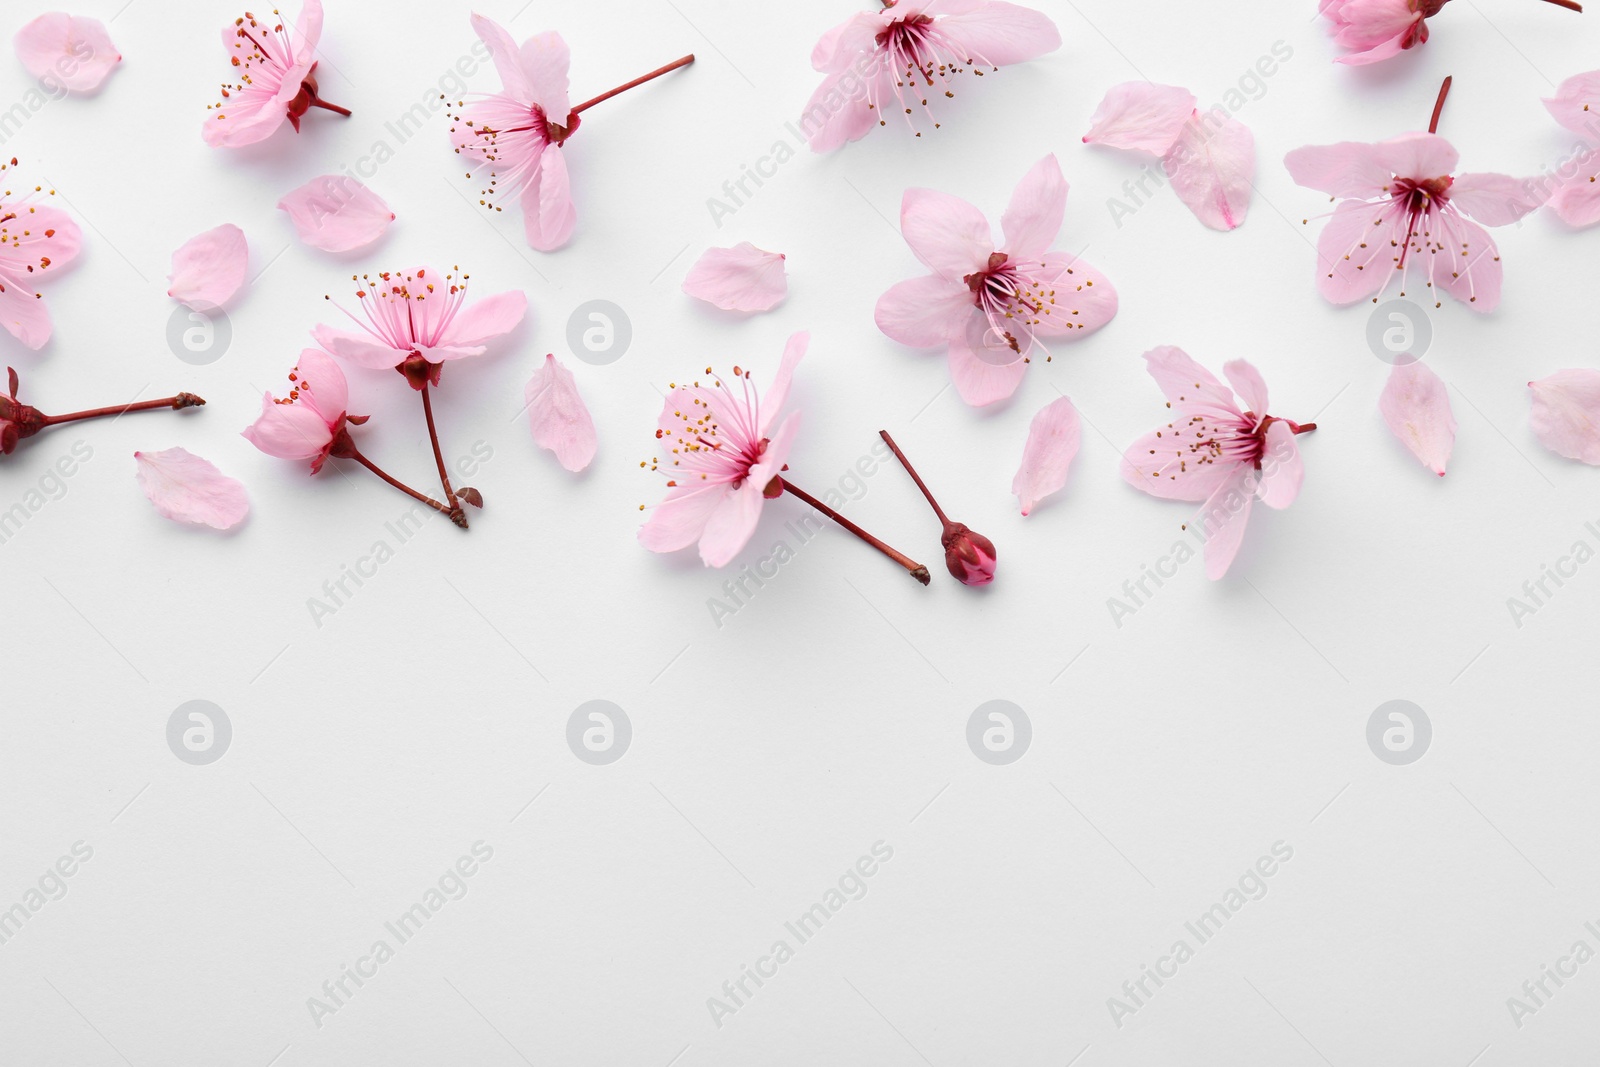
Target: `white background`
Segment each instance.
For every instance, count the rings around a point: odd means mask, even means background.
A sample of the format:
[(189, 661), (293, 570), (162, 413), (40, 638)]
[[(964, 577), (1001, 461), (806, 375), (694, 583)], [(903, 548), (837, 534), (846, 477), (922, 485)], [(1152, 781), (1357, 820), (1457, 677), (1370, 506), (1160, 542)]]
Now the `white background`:
[[(40, 354), (0, 338), (30, 400), (49, 412), (196, 390), (208, 407), (52, 430), (0, 465), (0, 509), (20, 500), (78, 440), (94, 455), (0, 552), (6, 617), (0, 756), (0, 909), (80, 840), (94, 855), (0, 952), (0, 1064), (28, 1065), (642, 1064), (1513, 1065), (1593, 1062), (1600, 963), (1590, 963), (1519, 1029), (1505, 1002), (1599, 921), (1593, 646), (1600, 566), (1585, 567), (1518, 629), (1506, 603), (1600, 520), (1594, 471), (1546, 453), (1528, 431), (1526, 380), (1596, 361), (1595, 234), (1569, 231), (1545, 213), (1498, 232), (1507, 279), (1501, 312), (1434, 311), (1431, 363), (1448, 382), (1461, 430), (1448, 478), (1428, 474), (1387, 433), (1375, 408), (1388, 369), (1365, 344), (1367, 309), (1327, 307), (1313, 288), (1319, 194), (1293, 186), (1280, 162), (1292, 147), (1423, 129), (1442, 76), (1457, 77), (1441, 128), (1471, 169), (1537, 174), (1571, 149), (1538, 100), (1600, 56), (1600, 22), (1528, 0), (1460, 0), (1437, 18), (1426, 48), (1375, 71), (1338, 67), (1311, 0), (1192, 5), (1040, 0), (1065, 38), (1058, 53), (988, 78), (956, 100), (936, 137), (883, 129), (825, 159), (801, 153), (718, 228), (706, 201), (784, 140), (816, 82), (808, 51), (855, 3), (768, 5), (726, 0), (481, 4), (519, 39), (555, 27), (572, 45), (575, 101), (693, 50), (694, 66), (594, 109), (567, 148), (580, 219), (573, 243), (554, 256), (528, 250), (515, 211), (486, 218), (438, 114), (369, 180), (400, 218), (376, 249), (337, 259), (300, 246), (275, 201), (305, 179), (356, 165), (474, 44), (466, 6), (329, 3), (320, 71), (325, 97), (355, 109), (352, 120), (318, 112), (253, 151), (209, 150), (198, 131), (226, 68), (217, 29), (240, 12), (209, 0), (83, 0), (77, 11), (105, 19), (126, 60), (98, 96), (47, 102), (2, 147), (84, 223), (85, 254), (45, 290), (57, 336)], [(719, 628), (706, 605), (728, 575), (642, 551), (633, 534), (661, 482), (642, 471), (664, 383), (738, 361), (765, 383), (794, 329), (815, 337), (792, 398), (806, 414), (791, 473), (815, 493), (836, 485), (889, 427), (953, 513), (998, 543), (1002, 570), (991, 590), (916, 585), (848, 536), (827, 530)], [(438, 405), (447, 450), (493, 449), (474, 481), (489, 503), (467, 534), (438, 521), (402, 547), (385, 530), (407, 502), (354, 467), (312, 478), (238, 437), (359, 269), (468, 268), (482, 292), (525, 288), (531, 321), (486, 358), (448, 368)], [(1105, 270), (1123, 298), (1114, 323), (1030, 372), (1011, 405), (974, 412), (953, 395), (942, 357), (889, 343), (871, 321), (881, 291), (920, 270), (892, 224), (908, 184), (964, 195), (996, 219), (1018, 177), (1053, 150), (1073, 186), (1060, 245)], [(1118, 478), (1118, 452), (1165, 412), (1139, 354), (1171, 342), (1210, 366), (1248, 357), (1264, 372), (1278, 416), (1315, 421), (1302, 497), (1287, 513), (1257, 512), (1232, 573), (1212, 584), (1193, 561), (1119, 628), (1106, 603), (1179, 540), (1190, 509), (1137, 494)], [(1106, 205), (1145, 160), (1079, 143), (1106, 88), (1142, 76), (1216, 101), (1281, 40), (1294, 54), (1238, 115), (1257, 134), (1260, 193), (1242, 230), (1209, 232), (1166, 190), (1117, 227)], [(167, 349), (171, 250), (223, 221), (247, 230), (256, 281), (230, 308), (233, 346), (214, 364), (191, 367)], [(141, 498), (132, 451), (187, 446), (248, 484), (255, 513), (233, 536), (174, 526)], [(739, 321), (690, 302), (677, 286), (701, 249), (745, 240), (788, 254), (792, 295), (776, 313)], [(600, 459), (573, 478), (530, 443), (521, 388), (548, 350), (573, 367), (602, 433)], [(306, 1005), (480, 839), (495, 853), (450, 904), (319, 1027)], [(894, 858), (739, 1011), (715, 1024), (706, 1005), (879, 840)], [(1136, 1014), (1115, 1025), (1107, 1005), (1279, 840), (1294, 858)], [(1024, 521), (1008, 491), (1032, 413), (1065, 392), (1085, 416), (1083, 447), (1066, 490)], [(369, 454), (421, 487), (433, 479), (418, 403), (397, 375), (353, 371)], [(938, 528), (903, 474), (881, 467), (847, 513), (939, 570)], [(1413, 700), (1433, 722), (1432, 748), (1413, 766), (1388, 766), (1367, 748), (1367, 718), (1390, 699)], [(981, 763), (964, 739), (972, 710), (997, 697), (1026, 709), (1032, 747), (1010, 767)], [(597, 697), (626, 709), (632, 748), (610, 767), (581, 763), (565, 742), (571, 712)], [(224, 708), (234, 737), (220, 762), (190, 767), (167, 748), (167, 718), (192, 698)], [(573, 359), (565, 324), (591, 298), (626, 309), (634, 341), (607, 367)], [(396, 554), (319, 628), (306, 603), (382, 539)], [(740, 567), (768, 554), (800, 507), (773, 502)], [(0, 103), (22, 99), (32, 82), (6, 52)], [(23, 0), (0, 15), (5, 37), (46, 6)]]

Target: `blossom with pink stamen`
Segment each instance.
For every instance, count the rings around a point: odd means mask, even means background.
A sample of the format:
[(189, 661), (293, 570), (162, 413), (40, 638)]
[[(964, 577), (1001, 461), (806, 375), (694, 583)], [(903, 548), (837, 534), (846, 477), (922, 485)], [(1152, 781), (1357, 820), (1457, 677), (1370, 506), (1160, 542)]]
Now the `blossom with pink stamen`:
[[(1319, 13), (1330, 21), (1329, 29), (1338, 44), (1350, 51), (1334, 61), (1348, 65), (1369, 65), (1395, 57), (1424, 43), (1429, 39), (1428, 19), (1438, 15), (1450, 0), (1320, 0)], [(1582, 12), (1582, 6), (1574, 0), (1544, 0), (1576, 12)]]
[(211, 105), (202, 132), (207, 143), (214, 147), (237, 147), (257, 143), (271, 136), (287, 120), (298, 133), (301, 118), (314, 106), (348, 117), (351, 111), (323, 100), (318, 94), (315, 53), (324, 21), (321, 0), (305, 0), (297, 26), (287, 26), (276, 8), (270, 18), (260, 19), (248, 12), (222, 30), (222, 41), (238, 80), (221, 86), (222, 101)]

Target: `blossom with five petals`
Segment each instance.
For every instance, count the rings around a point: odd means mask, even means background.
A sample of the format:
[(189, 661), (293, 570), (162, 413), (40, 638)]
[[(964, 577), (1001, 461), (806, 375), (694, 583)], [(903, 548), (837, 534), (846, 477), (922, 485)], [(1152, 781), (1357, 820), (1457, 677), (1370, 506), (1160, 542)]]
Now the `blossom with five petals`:
[(298, 26), (287, 27), (275, 8), (270, 19), (260, 20), (248, 13), (222, 29), (222, 40), (239, 81), (222, 85), (222, 102), (208, 106), (209, 115), (202, 129), (205, 141), (213, 147), (237, 147), (257, 143), (271, 136), (287, 120), (298, 133), (301, 117), (314, 106), (348, 117), (351, 111), (319, 98), (315, 54), (324, 19), (321, 0), (305, 0)]

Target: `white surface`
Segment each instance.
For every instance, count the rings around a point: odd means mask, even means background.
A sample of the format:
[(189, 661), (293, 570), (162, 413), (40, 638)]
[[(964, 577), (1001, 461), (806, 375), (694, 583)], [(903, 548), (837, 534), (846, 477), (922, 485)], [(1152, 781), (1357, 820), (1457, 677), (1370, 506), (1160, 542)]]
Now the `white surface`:
[[(1066, 39), (1058, 54), (999, 74), (959, 99), (936, 137), (881, 131), (827, 159), (800, 153), (719, 230), (705, 201), (784, 138), (816, 82), (808, 50), (854, 3), (769, 6), (726, 0), (480, 6), (519, 37), (557, 27), (572, 45), (575, 100), (694, 50), (695, 66), (593, 110), (568, 148), (581, 219), (574, 243), (556, 256), (529, 251), (513, 211), (485, 219), (437, 115), (370, 180), (400, 218), (377, 251), (336, 261), (297, 244), (275, 200), (310, 177), (355, 164), (473, 43), (465, 4), (405, 5), (403, 14), (329, 0), (321, 83), (355, 118), (316, 113), (257, 152), (210, 151), (198, 129), (224, 70), (216, 29), (238, 13), (219, 3), (86, 0), (75, 10), (107, 19), (126, 61), (97, 98), (51, 101), (2, 146), (86, 223), (83, 261), (46, 290), (58, 336), (40, 355), (0, 339), (31, 400), (50, 411), (193, 389), (212, 402), (192, 417), (141, 415), (42, 435), (0, 465), (0, 508), (15, 502), (79, 439), (94, 456), (1, 552), (8, 612), (0, 758), (0, 908), (81, 840), (94, 855), (0, 952), (0, 1064), (683, 1064), (1566, 1064), (1593, 1060), (1600, 963), (1590, 963), (1519, 1029), (1505, 1003), (1598, 920), (1592, 645), (1600, 566), (1585, 567), (1519, 630), (1505, 602), (1600, 520), (1594, 471), (1548, 455), (1527, 430), (1526, 380), (1595, 360), (1594, 233), (1569, 233), (1545, 215), (1497, 232), (1507, 270), (1503, 311), (1483, 319), (1450, 302), (1435, 315), (1434, 367), (1449, 381), (1461, 432), (1448, 478), (1432, 477), (1389, 436), (1375, 408), (1387, 369), (1365, 345), (1366, 310), (1329, 308), (1313, 290), (1316, 193), (1293, 186), (1279, 162), (1291, 147), (1422, 128), (1443, 74), (1457, 76), (1442, 128), (1471, 169), (1533, 174), (1571, 147), (1538, 98), (1596, 61), (1600, 23), (1527, 0), (1452, 3), (1423, 51), (1376, 71), (1337, 68), (1310, 0), (1150, 7), (1107, 0), (1040, 0)], [(737, 361), (769, 377), (787, 334), (804, 327), (815, 335), (794, 396), (807, 414), (792, 473), (816, 493), (837, 482), (891, 427), (952, 511), (1000, 545), (1001, 578), (990, 592), (914, 584), (846, 535), (820, 535), (720, 629), (706, 607), (728, 576), (640, 550), (632, 534), (660, 482), (640, 471), (665, 382)], [(536, 318), (490, 358), (449, 367), (438, 408), (450, 452), (494, 451), (474, 481), (489, 503), (469, 534), (432, 522), (319, 629), (306, 601), (371, 550), (406, 502), (359, 471), (310, 478), (238, 437), (357, 271), (422, 263), (469, 268), (483, 292), (525, 287)], [(997, 218), (1016, 179), (1052, 150), (1073, 186), (1060, 247), (1081, 250), (1121, 291), (1119, 318), (1029, 377), (1009, 408), (977, 414), (949, 391), (943, 360), (888, 343), (870, 317), (878, 294), (919, 268), (890, 223), (908, 183), (961, 194)], [(1303, 497), (1286, 513), (1257, 513), (1229, 579), (1209, 584), (1196, 561), (1118, 629), (1105, 602), (1178, 539), (1188, 508), (1143, 497), (1118, 479), (1117, 452), (1162, 415), (1139, 354), (1174, 342), (1211, 367), (1244, 356), (1263, 369), (1278, 415), (1316, 421)], [(1295, 54), (1239, 114), (1258, 137), (1260, 196), (1241, 231), (1207, 232), (1169, 192), (1115, 227), (1105, 203), (1142, 163), (1078, 143), (1105, 88), (1144, 75), (1216, 100), (1279, 39)], [(169, 252), (222, 221), (245, 228), (260, 278), (232, 310), (233, 349), (205, 368), (179, 362), (164, 343)], [(174, 527), (139, 495), (132, 451), (187, 446), (250, 486), (255, 514), (233, 537)], [(745, 240), (788, 253), (793, 294), (777, 313), (738, 322), (689, 302), (676, 287), (700, 249)], [(521, 387), (547, 350), (572, 365), (602, 431), (601, 459), (575, 479), (529, 443)], [(1138, 1014), (1114, 1026), (1107, 1003), (1278, 840), (1295, 856)], [(494, 858), (337, 1013), (314, 1026), (308, 1001), (480, 839)], [(714, 1026), (706, 1004), (880, 839), (894, 858), (736, 1014)], [(1031, 416), (1062, 390), (1085, 415), (1084, 446), (1065, 492), (1024, 521), (1008, 491)], [(370, 453), (425, 487), (432, 467), (416, 401), (395, 375), (352, 373)], [(937, 528), (905, 476), (884, 466), (848, 514), (936, 566)], [(631, 351), (609, 367), (579, 364), (565, 347), (567, 316), (593, 297), (624, 306), (636, 330)], [(1380, 763), (1364, 741), (1371, 711), (1398, 697), (1427, 709), (1433, 749), (1409, 768)], [(633, 747), (608, 768), (582, 764), (564, 742), (568, 715), (594, 697), (627, 709)], [(997, 697), (1027, 709), (1033, 748), (1007, 768), (980, 763), (963, 736), (971, 711)], [(224, 707), (235, 735), (219, 763), (189, 767), (166, 747), (167, 718), (191, 698)], [(763, 556), (799, 508), (775, 503), (743, 562)], [(0, 100), (20, 99), (29, 83), (5, 53)], [(46, 6), (27, 0), (0, 16), (5, 37)]]

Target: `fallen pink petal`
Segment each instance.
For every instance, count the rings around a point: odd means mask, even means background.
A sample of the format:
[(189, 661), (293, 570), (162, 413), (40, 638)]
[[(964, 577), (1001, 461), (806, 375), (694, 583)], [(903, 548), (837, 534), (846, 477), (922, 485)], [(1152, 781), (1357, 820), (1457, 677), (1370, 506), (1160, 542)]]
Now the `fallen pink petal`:
[(579, 393), (573, 374), (550, 354), (526, 386), (525, 397), (533, 438), (537, 445), (554, 453), (559, 463), (568, 471), (579, 472), (588, 467), (597, 452), (597, 435), (591, 416)]
[(1443, 477), (1452, 452), (1457, 428), (1445, 383), (1422, 362), (1394, 365), (1379, 402), (1380, 413), (1395, 436), (1425, 467)]
[(1527, 383), (1531, 396), (1530, 424), (1535, 434), (1548, 450), (1562, 456), (1592, 465), (1600, 465), (1600, 370), (1577, 368), (1561, 370), (1543, 379)]
[(1580, 147), (1569, 160), (1546, 179), (1554, 184), (1546, 206), (1567, 224), (1584, 228), (1600, 222), (1600, 70), (1575, 75), (1562, 82), (1554, 96), (1542, 102), (1560, 125), (1587, 138), (1587, 144)]
[(1079, 450), (1081, 438), (1078, 412), (1068, 397), (1061, 397), (1047, 405), (1036, 414), (1031, 422), (1020, 466), (1013, 480), (1012, 491), (1018, 498), (1022, 516), (1027, 517), (1042, 500), (1065, 486), (1072, 462)]
[(780, 304), (788, 294), (784, 255), (762, 250), (747, 242), (728, 248), (712, 248), (703, 253), (690, 270), (681, 287), (687, 295), (727, 311), (754, 313), (768, 311)]
[(154, 453), (136, 452), (137, 478), (141, 488), (160, 514), (176, 522), (207, 526), (219, 530), (229, 530), (243, 522), (250, 510), (249, 498), (242, 483), (224, 475), (211, 463), (178, 446)]
[(1195, 112), (1197, 101), (1192, 93), (1180, 87), (1138, 81), (1118, 84), (1109, 90), (1091, 119), (1091, 129), (1081, 138), (1085, 144), (1101, 144), (1113, 148), (1142, 151), (1157, 156), (1164, 156), (1175, 143)]
[(322, 175), (290, 192), (279, 201), (278, 207), (289, 215), (299, 238), (304, 244), (327, 252), (340, 253), (366, 247), (383, 236), (395, 219), (395, 214), (384, 200), (359, 181), (344, 175)]
[(232, 224), (224, 224), (189, 240), (173, 254), (168, 295), (195, 310), (208, 311), (221, 308), (242, 289), (247, 279), (248, 267), (248, 247), (244, 231)]
[(13, 39), (16, 52), (26, 70), (48, 90), (58, 86), (72, 92), (89, 93), (99, 88), (121, 62), (122, 57), (114, 45), (104, 24), (94, 18), (51, 12), (40, 16), (22, 27)]

